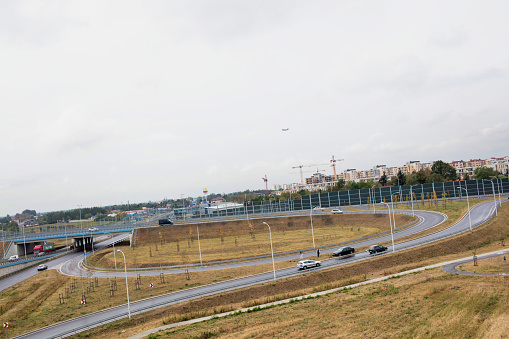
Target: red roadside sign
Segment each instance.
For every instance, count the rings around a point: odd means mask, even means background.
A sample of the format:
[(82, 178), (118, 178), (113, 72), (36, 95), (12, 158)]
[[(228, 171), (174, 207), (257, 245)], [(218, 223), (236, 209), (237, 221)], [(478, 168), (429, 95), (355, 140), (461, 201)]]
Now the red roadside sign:
[(83, 305), (87, 303), (86, 302), (85, 300), (81, 300), (81, 304)]
[(8, 328), (8, 326), (9, 326), (7, 322), (4, 322), (3, 324), (3, 328)]
[(150, 283), (150, 287), (152, 288), (154, 286), (153, 283)]

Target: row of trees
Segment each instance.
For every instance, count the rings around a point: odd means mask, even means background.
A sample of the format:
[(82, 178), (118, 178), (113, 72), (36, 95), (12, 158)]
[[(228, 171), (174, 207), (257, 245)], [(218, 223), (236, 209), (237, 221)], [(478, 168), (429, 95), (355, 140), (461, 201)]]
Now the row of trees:
[[(389, 185), (394, 186), (444, 182), (445, 181), (453, 181), (459, 179), (456, 169), (449, 164), (440, 160), (435, 162), (431, 169), (426, 169), (406, 175), (400, 171), (395, 176), (389, 177), (384, 173), (378, 182), (359, 182), (345, 181), (341, 179), (332, 186), (329, 187), (325, 192), (341, 191), (372, 188), (376, 188)], [(315, 193), (307, 190), (302, 190), (296, 193), (284, 192), (278, 196), (257, 196), (249, 200), (252, 203), (259, 203), (260, 201), (295, 200), (299, 199), (303, 196)], [(504, 175), (501, 173), (485, 166), (481, 166), (475, 169), (474, 174), (475, 179), (483, 179), (504, 178), (508, 177), (508, 172)], [(460, 179), (469, 180), (471, 179), (468, 175)]]
[[(326, 192), (374, 188), (389, 185), (395, 186), (421, 184), (457, 180), (458, 176), (455, 168), (440, 160), (435, 162), (431, 169), (426, 169), (406, 175), (400, 171), (394, 176), (390, 178), (384, 173), (378, 182), (355, 182), (340, 180), (328, 188)], [(190, 199), (166, 199), (160, 202), (133, 203), (112, 205), (104, 207), (81, 208), (81, 217), (87, 219), (94, 217), (101, 219), (106, 218), (109, 211), (114, 210), (122, 212), (141, 209), (142, 207), (155, 208), (166, 206), (173, 208), (190, 205)], [(285, 200), (297, 200), (303, 196), (315, 193), (307, 190), (302, 190), (296, 193), (285, 192), (278, 196), (265, 196), (265, 190), (247, 190), (228, 195), (211, 193), (207, 197), (209, 201), (215, 197), (222, 196), (228, 201), (249, 204), (258, 204), (262, 201)], [(37, 221), (40, 225), (80, 219), (80, 208), (67, 211), (48, 212), (38, 216)], [(480, 166), (474, 170), (474, 179), (487, 179), (508, 177), (508, 173), (503, 174), (485, 166)], [(8, 215), (0, 220), (1, 226), (5, 229), (17, 229), (19, 225)], [(17, 218), (21, 220), (32, 218), (37, 215), (36, 211), (27, 209), (20, 214), (16, 214)], [(467, 175), (461, 179), (467, 180), (472, 179)], [(204, 199), (198, 198), (198, 203)]]
[[(387, 185), (387, 184), (395, 186), (404, 185), (409, 185), (448, 181), (452, 181), (460, 179), (457, 174), (456, 169), (449, 164), (442, 161), (436, 161), (431, 169), (426, 169), (406, 175), (399, 171), (397, 175), (389, 179), (385, 174), (380, 178), (379, 183), (383, 186)], [(505, 175), (491, 168), (483, 166), (479, 166), (474, 171), (474, 178), (470, 178), (467, 172), (461, 179), (465, 180), (476, 179), (506, 178), (508, 173)]]

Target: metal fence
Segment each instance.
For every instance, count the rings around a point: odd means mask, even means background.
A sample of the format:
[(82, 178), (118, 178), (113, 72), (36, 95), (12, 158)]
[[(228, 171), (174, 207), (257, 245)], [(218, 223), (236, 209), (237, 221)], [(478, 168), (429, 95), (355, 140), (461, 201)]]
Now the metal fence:
[(197, 219), (219, 217), (246, 216), (253, 214), (276, 213), (307, 210), (317, 207), (328, 208), (351, 206), (364, 206), (374, 204), (411, 201), (418, 202), (448, 198), (461, 198), (499, 195), (509, 192), (509, 183), (508, 178), (502, 179), (456, 181), (413, 185), (394, 186), (333, 192), (320, 193), (303, 196), (298, 200), (294, 200), (262, 202), (257, 205), (250, 205), (226, 208), (207, 214), (201, 213), (199, 209), (191, 210), (188, 214), (188, 218)]

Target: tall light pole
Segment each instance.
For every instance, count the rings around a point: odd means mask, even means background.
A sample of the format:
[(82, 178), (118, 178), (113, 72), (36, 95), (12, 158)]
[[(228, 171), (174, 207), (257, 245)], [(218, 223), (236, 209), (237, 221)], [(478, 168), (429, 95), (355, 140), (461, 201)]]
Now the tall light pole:
[(66, 239), (66, 251), (68, 251), (69, 250), (68, 245), (67, 227), (65, 220), (65, 216), (62, 221), (64, 224), (65, 233)]
[(182, 206), (182, 216), (183, 220), (185, 220), (184, 207), (185, 209), (184, 200), (184, 194), (181, 194)]
[(501, 191), (498, 178), (497, 179), (497, 185), (499, 198), (500, 204), (501, 206)]
[(5, 258), (5, 232), (3, 228), (3, 223), (1, 227), (2, 229), (2, 245), (3, 253), (2, 260), (6, 259)]
[(92, 252), (94, 255), (94, 250), (93, 239), (93, 235), (91, 230), (90, 232), (91, 238)]
[(311, 226), (312, 234), (313, 246), (314, 250), (316, 248), (315, 245), (315, 241), (314, 234), (313, 225), (312, 216), (313, 206), (311, 206), (310, 215)]
[(128, 283), (127, 276), (126, 265), (126, 261), (124, 252), (119, 249), (117, 251), (121, 252), (123, 254), (124, 260), (125, 271), (126, 283), (127, 296), (128, 306), (128, 313), (129, 321), (131, 318), (130, 309), (129, 294)]
[[(383, 202), (387, 207), (389, 211), (390, 227), (391, 233), (392, 245), (393, 253), (395, 253), (394, 244), (393, 230), (393, 226), (391, 220), (391, 209), (389, 204), (384, 202)], [(394, 229), (395, 227), (395, 221), (394, 223)]]
[(117, 266), (116, 255), (114, 245), (115, 244), (113, 241), (113, 248), (114, 258), (115, 266), (115, 270), (117, 270)]
[(262, 223), (266, 225), (267, 225), (269, 229), (270, 242), (271, 246), (272, 259), (273, 265), (273, 270), (274, 282), (276, 282), (276, 278), (275, 267), (274, 259), (273, 248), (271, 234), (271, 229), (268, 223), (264, 222)]
[[(86, 250), (84, 234), (83, 229), (82, 223), (81, 210), (82, 205), (76, 205), (79, 207), (80, 211), (80, 226), (82, 234), (82, 238), (84, 249), (84, 250), (85, 256), (86, 254)], [(86, 256), (85, 257), (86, 260)]]
[[(391, 196), (392, 211), (393, 219), (393, 226), (394, 224), (393, 228), (395, 229), (396, 225), (395, 224), (395, 219), (394, 204), (393, 205), (394, 196)], [(395, 196), (397, 197), (397, 193)]]
[(199, 229), (198, 224), (196, 225), (197, 227), (197, 232), (198, 242), (199, 248), (200, 260), (200, 264), (203, 265), (202, 263), (202, 259), (201, 248), (200, 242)]
[(462, 187), (457, 187), (460, 189), (462, 189), (466, 191), (467, 197), (468, 214), (469, 218), (470, 225), (470, 229), (471, 233), (473, 231), (472, 228), (472, 224), (471, 220), (469, 204), (468, 191), (467, 189)]
[(412, 190), (413, 186), (419, 185), (417, 184), (415, 185), (410, 185), (410, 190), (411, 200), (412, 212), (412, 216), (415, 216), (414, 212), (413, 197), (413, 192)]
[[(497, 208), (496, 197), (494, 188), (494, 184), (492, 180), (491, 179), (492, 186), (492, 190), (494, 198), (495, 208), (496, 216), (498, 216)], [(484, 179), (482, 180), (487, 181), (488, 181), (490, 180)]]
[(27, 260), (26, 255), (26, 239), (25, 230), (25, 226), (23, 226), (23, 230), (24, 244), (24, 252), (25, 260)]

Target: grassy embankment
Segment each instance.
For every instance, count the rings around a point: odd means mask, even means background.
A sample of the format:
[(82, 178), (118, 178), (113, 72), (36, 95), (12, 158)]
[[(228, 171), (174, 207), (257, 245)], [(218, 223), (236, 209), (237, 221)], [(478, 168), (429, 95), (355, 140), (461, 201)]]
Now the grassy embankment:
[[(429, 253), (403, 256), (385, 256), (365, 263), (304, 275), (298, 278), (284, 279), (275, 285), (269, 284), (207, 298), (154, 311), (138, 316), (131, 323), (119, 322), (94, 330), (98, 337), (106, 335), (125, 336), (116, 330), (121, 327), (126, 329), (125, 335), (138, 332), (143, 328), (149, 328), (166, 323), (203, 315), (218, 313), (225, 310), (234, 309), (298, 295), (309, 292), (347, 284), (351, 282), (403, 270), (419, 264), (415, 263), (415, 257), (434, 261), (437, 250), (433, 250), (434, 255)], [(20, 333), (81, 314), (79, 303), (84, 277), (78, 284), (79, 290), (63, 305), (58, 304), (58, 293), (62, 291), (65, 283), (69, 284), (68, 278), (58, 277), (52, 272), (46, 272), (40, 275), (47, 275), (49, 286), (41, 279), (36, 283), (21, 284), (9, 291), (5, 291), (2, 296), (2, 315), (8, 315), (9, 318), (14, 317), (14, 327), (10, 330)], [(88, 298), (84, 311), (88, 312), (124, 302), (123, 292), (125, 288), (119, 278), (118, 287), (114, 297), (109, 297), (108, 279), (100, 281), (100, 285)], [(185, 280), (185, 275), (177, 275), (170, 278), (176, 283), (171, 289), (169, 280), (164, 284), (155, 284), (153, 295), (169, 292), (173, 288), (184, 288), (192, 285), (202, 278), (201, 273), (199, 277), (191, 275), (192, 281)], [(207, 278), (209, 282), (227, 279), (238, 275), (245, 275), (251, 273), (246, 271), (237, 272), (222, 270)], [(131, 295), (138, 293), (138, 298), (148, 297), (151, 293), (148, 278), (143, 278), (141, 290), (133, 290), (134, 280), (129, 281)], [(443, 254), (447, 254), (451, 257), (462, 252), (455, 246), (439, 246)], [(470, 246), (478, 246), (494, 239), (478, 233)], [(19, 304), (19, 308), (7, 310), (13, 304)], [(462, 239), (460, 242), (464, 248), (466, 240)], [(262, 271), (270, 270), (269, 264)], [(29, 304), (23, 305), (26, 300)], [(19, 321), (26, 318), (23, 323)]]
[[(54, 270), (49, 270), (0, 293), (0, 314), (3, 320), (10, 323), (9, 334), (14, 335), (88, 313), (125, 303), (125, 279), (117, 279), (117, 289), (111, 297), (110, 286), (113, 279), (98, 279), (98, 287), (94, 283), (93, 292), (89, 284), (96, 281), (92, 271), (89, 276), (76, 278), (76, 288), (71, 294), (71, 284), (75, 278), (60, 275)], [(163, 284), (159, 276), (143, 277), (140, 288), (136, 290), (136, 278), (129, 278), (130, 300), (133, 301), (178, 290), (268, 271), (272, 268), (271, 263), (246, 267), (191, 273), (188, 277), (184, 274), (167, 275)], [(313, 221), (316, 239), (334, 239), (330, 242), (347, 240), (385, 231), (388, 227), (387, 217), (369, 215), (353, 218), (344, 216), (324, 217), (315, 217)], [(219, 249), (227, 247), (227, 240), (234, 242), (233, 237), (237, 238), (239, 247), (243, 242), (250, 245), (256, 253), (270, 253), (266, 245), (260, 250), (266, 231), (262, 226), (244, 229), (224, 223), (225, 234), (223, 243), (214, 227), (223, 227), (217, 224), (212, 224), (208, 227), (204, 226), (204, 245), (215, 243), (218, 248), (215, 253), (220, 253)], [(143, 230), (136, 249), (124, 248), (129, 264), (131, 259), (144, 267), (154, 263), (150, 256), (150, 249), (160, 230), (175, 239), (186, 240), (188, 227), (172, 228), (162, 227)], [(289, 240), (310, 247), (310, 232), (307, 218), (302, 219), (284, 218), (284, 223), (270, 220), (274, 226), (274, 246), (282, 246), (286, 250), (290, 248)], [(88, 260), (102, 262), (105, 255), (113, 255), (111, 250), (105, 250)], [(276, 269), (295, 265), (294, 261), (276, 263)], [(86, 294), (87, 304), (81, 307), (82, 292)], [(409, 217), (403, 216), (398, 219), (402, 223), (411, 221)], [(169, 243), (164, 243), (160, 254), (164, 255), (165, 248), (170, 248)], [(190, 241), (191, 250), (196, 250), (197, 242)], [(65, 295), (64, 304), (60, 304), (61, 297)], [(177, 260), (183, 256), (174, 255)], [(234, 255), (239, 255), (240, 251), (235, 251)], [(154, 284), (153, 288), (148, 287), (150, 283)], [(138, 257), (129, 257), (137, 253)], [(216, 239), (212, 238), (216, 231)]]
[(509, 293), (507, 289), (507, 279), (469, 277), (448, 275), (439, 269), (435, 269), (379, 283), (338, 292), (317, 298), (300, 301), (253, 312), (236, 315), (169, 330), (163, 330), (150, 338), (207, 338), (212, 337), (235, 338), (296, 337), (331, 338), (507, 338), (509, 314)]
[[(135, 250), (127, 250), (126, 259), (131, 267), (154, 267), (187, 264), (200, 262), (199, 249), (197, 238), (197, 225), (173, 225), (138, 230)], [(203, 263), (222, 260), (242, 258), (261, 255), (270, 255), (270, 245), (268, 228), (259, 220), (245, 220), (241, 221), (219, 222), (199, 224), (200, 242)], [(316, 246), (320, 246), (352, 240), (390, 230), (388, 215), (380, 214), (345, 214), (343, 215), (314, 215), (313, 220), (313, 228)], [(298, 250), (313, 247), (310, 220), (309, 216), (262, 219), (271, 226), (274, 252), (279, 253)], [(89, 266), (114, 268), (114, 260), (113, 251), (108, 250), (89, 260)], [(396, 215), (397, 224), (401, 226), (409, 223), (414, 219), (410, 216)]]
[[(141, 229), (138, 234), (136, 250), (126, 252), (126, 258), (132, 267), (152, 267), (200, 263), (196, 225), (175, 225), (153, 228)], [(208, 262), (270, 254), (270, 246), (268, 230), (261, 220), (240, 221), (199, 224), (200, 240), (203, 262)], [(343, 215), (314, 215), (313, 226), (316, 246), (338, 243), (390, 230), (388, 214), (365, 215), (355, 214), (345, 214)], [(300, 217), (263, 219), (271, 226), (274, 249), (275, 253), (302, 249), (312, 247), (311, 229), (309, 215)], [(466, 201), (450, 203), (426, 201), (414, 204), (414, 209), (433, 211), (448, 214), (448, 219), (440, 225), (419, 234), (421, 236), (448, 227), (458, 220), (468, 210)], [(112, 251), (106, 251), (89, 261), (90, 266), (110, 268), (114, 267), (114, 256)], [(410, 223), (411, 219), (407, 216), (396, 214), (396, 228)], [(410, 204), (401, 204), (396, 210), (409, 210)], [(414, 235), (398, 239), (398, 242), (411, 239)], [(481, 202), (473, 200), (471, 206)]]
[[(456, 337), (465, 333), (473, 337), (488, 337), (507, 333), (507, 306), (506, 278), (455, 276), (444, 273), (439, 268), (431, 271), (408, 276), (417, 279), (398, 292), (392, 302), (385, 298), (393, 292), (372, 293), (355, 291), (349, 294), (359, 296), (359, 302), (355, 301), (338, 317), (322, 305), (317, 307), (312, 300), (290, 304), (290, 310), (299, 309), (297, 314), (277, 306), (271, 314), (269, 310), (223, 319), (213, 320), (175, 330), (177, 337), (187, 333), (189, 338), (220, 334), (225, 337), (249, 336), (262, 337), (266, 335), (327, 337), (331, 336), (376, 337)], [(168, 307), (141, 315), (131, 322), (123, 321), (93, 330), (90, 335), (97, 338), (109, 334), (124, 337), (161, 325), (229, 310), (252, 306), (272, 301), (327, 289), (453, 259), (469, 256), (476, 250), (478, 254), (504, 248), (499, 240), (509, 238), (509, 205), (505, 204), (499, 211), (499, 217), (492, 219), (474, 231), (429, 245), (395, 254), (383, 256), (359, 263), (281, 280), (276, 284), (265, 284)], [(332, 311), (342, 307), (343, 301), (333, 296), (342, 296), (344, 293), (336, 293), (331, 297)], [(265, 320), (257, 322), (264, 327), (248, 321), (256, 314)], [(370, 287), (383, 289), (387, 281)], [(363, 302), (367, 305), (378, 305), (374, 308), (360, 306)], [(436, 277), (429, 277), (427, 272), (436, 272)], [(309, 317), (304, 323), (295, 320)], [(171, 331), (161, 337), (174, 336)], [(422, 304), (417, 304), (416, 299), (422, 300)], [(432, 295), (437, 295), (436, 299), (430, 299)], [(293, 328), (300, 328), (296, 333)], [(234, 325), (228, 322), (232, 319)]]

